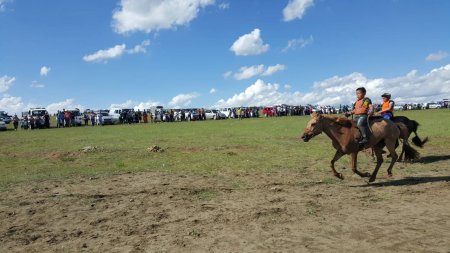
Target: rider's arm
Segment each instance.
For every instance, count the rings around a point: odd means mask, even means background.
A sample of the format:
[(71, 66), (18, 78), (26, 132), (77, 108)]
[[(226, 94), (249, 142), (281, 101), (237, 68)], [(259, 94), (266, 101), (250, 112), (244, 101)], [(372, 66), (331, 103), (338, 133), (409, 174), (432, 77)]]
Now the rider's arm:
[(374, 109), (373, 104), (369, 104), (368, 115), (370, 116), (374, 114)]

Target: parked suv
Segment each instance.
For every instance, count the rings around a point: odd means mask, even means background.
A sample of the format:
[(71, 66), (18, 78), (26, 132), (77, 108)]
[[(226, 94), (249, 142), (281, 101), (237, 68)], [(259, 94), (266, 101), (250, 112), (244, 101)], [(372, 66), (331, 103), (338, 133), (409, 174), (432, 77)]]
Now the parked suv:
[[(110, 125), (114, 124), (114, 120), (112, 116), (110, 115), (109, 114), (107, 110), (98, 110), (94, 112), (96, 116), (95, 115), (95, 120), (97, 125)], [(100, 122), (100, 116), (98, 115), (102, 115), (102, 122)]]
[(206, 110), (205, 111), (205, 115), (206, 119), (211, 119), (215, 120), (220, 119), (224, 119), (228, 117), (223, 113), (217, 110), (213, 109), (208, 109)]
[(2, 121), (6, 124), (8, 124), (12, 121), (12, 117), (9, 115), (4, 111), (0, 111), (0, 121)]
[(0, 131), (6, 131), (7, 129), (6, 123), (1, 119), (0, 120)]
[(37, 122), (37, 127), (42, 127), (45, 125), (45, 121), (44, 117), (46, 113), (48, 113), (46, 109), (44, 108), (30, 108), (30, 109), (28, 113), (29, 116), (27, 117), (33, 117)]

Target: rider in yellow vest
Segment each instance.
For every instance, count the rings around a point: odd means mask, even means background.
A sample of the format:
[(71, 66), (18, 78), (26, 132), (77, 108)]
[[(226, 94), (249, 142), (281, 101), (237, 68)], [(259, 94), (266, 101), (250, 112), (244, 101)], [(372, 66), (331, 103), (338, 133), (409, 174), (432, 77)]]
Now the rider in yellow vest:
[(390, 100), (391, 96), (391, 94), (387, 93), (385, 93), (381, 96), (383, 101), (382, 105), (381, 116), (385, 119), (389, 119), (390, 121), (393, 117), (393, 114), (395, 102), (392, 100)]
[(353, 106), (353, 110), (345, 115), (355, 115), (355, 120), (357, 123), (357, 125), (361, 132), (362, 138), (359, 142), (360, 145), (364, 145), (368, 143), (369, 137), (368, 117), (373, 114), (373, 106), (369, 97), (365, 97), (366, 93), (366, 89), (364, 87), (356, 88), (356, 93), (357, 99)]

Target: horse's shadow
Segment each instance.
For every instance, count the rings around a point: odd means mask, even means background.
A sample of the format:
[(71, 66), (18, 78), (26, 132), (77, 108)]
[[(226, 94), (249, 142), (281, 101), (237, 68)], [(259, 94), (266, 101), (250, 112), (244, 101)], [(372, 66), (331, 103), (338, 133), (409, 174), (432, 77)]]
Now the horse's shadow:
[(449, 182), (450, 180), (450, 176), (439, 176), (435, 177), (407, 177), (402, 179), (389, 181), (372, 183), (364, 185), (354, 186), (355, 187), (372, 187), (393, 186), (409, 186), (427, 183), (440, 182)]
[(440, 161), (443, 161), (450, 160), (450, 155), (433, 155), (431, 156), (426, 156), (421, 158), (416, 162), (426, 164), (437, 162)]

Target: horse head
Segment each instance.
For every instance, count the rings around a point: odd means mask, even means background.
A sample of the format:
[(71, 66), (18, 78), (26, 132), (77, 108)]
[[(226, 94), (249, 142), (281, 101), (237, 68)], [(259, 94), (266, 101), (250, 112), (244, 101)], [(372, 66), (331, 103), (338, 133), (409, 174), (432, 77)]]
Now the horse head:
[(315, 112), (311, 114), (311, 118), (307, 125), (301, 138), (305, 142), (307, 142), (315, 136), (321, 134), (323, 130), (323, 126), (322, 121), (323, 116)]

